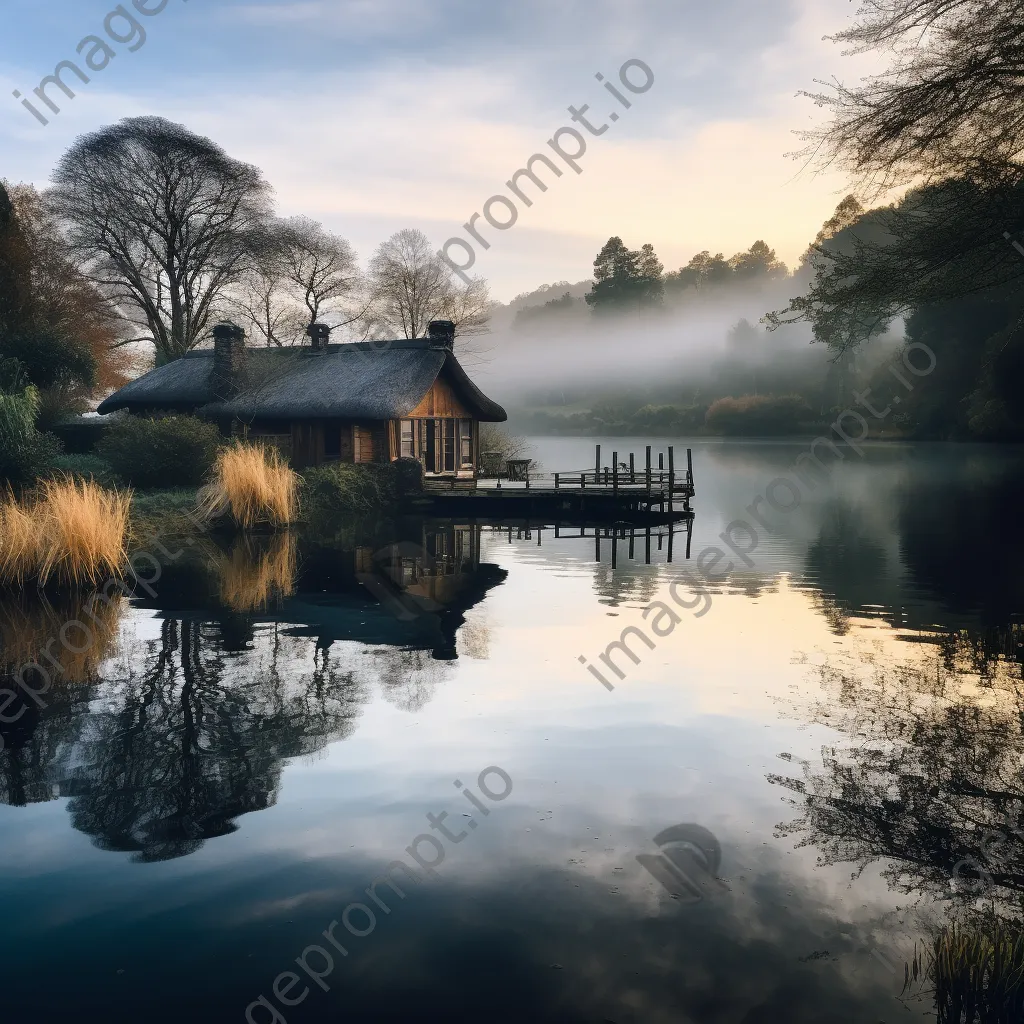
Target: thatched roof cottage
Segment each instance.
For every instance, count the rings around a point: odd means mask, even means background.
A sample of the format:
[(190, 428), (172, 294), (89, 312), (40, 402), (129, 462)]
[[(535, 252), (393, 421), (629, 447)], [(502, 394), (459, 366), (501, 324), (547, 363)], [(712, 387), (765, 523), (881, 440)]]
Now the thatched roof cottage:
[(279, 446), (299, 469), (333, 461), (368, 463), (411, 457), (422, 461), (428, 483), (473, 486), (479, 461), (479, 422), (505, 422), (507, 413), (476, 387), (453, 353), (454, 325), (447, 321), (434, 321), (426, 338), (349, 344), (330, 344), (327, 326), (313, 324), (309, 347), (272, 349), (247, 347), (242, 329), (230, 323), (214, 327), (214, 348), (194, 351), (129, 383), (98, 406), (100, 414), (124, 410), (134, 414), (189, 413), (219, 422), (223, 431), (261, 439)]

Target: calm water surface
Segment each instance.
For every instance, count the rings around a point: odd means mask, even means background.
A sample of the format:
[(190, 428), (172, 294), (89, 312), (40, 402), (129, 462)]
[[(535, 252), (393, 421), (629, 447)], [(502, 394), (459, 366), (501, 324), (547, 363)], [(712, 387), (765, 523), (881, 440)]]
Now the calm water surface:
[[(790, 513), (767, 510), (756, 548), (719, 581), (703, 584), (696, 559), (777, 477), (789, 475), (801, 444), (692, 442), (697, 493), (692, 536), (653, 537), (615, 543), (563, 534), (435, 522), (382, 525), (375, 534), (261, 539), (233, 546), (198, 537), (144, 594), (94, 611), (92, 648), (59, 654), (64, 679), (0, 731), (0, 883), (4, 1021), (409, 1021), (724, 1022), (925, 1020), (935, 1016), (931, 994), (904, 988), (904, 962), (944, 924), (986, 911), (1019, 917), (1024, 868), (1019, 839), (992, 847), (1022, 825), (1023, 452), (999, 447), (880, 445), (848, 458)], [(70, 618), (85, 621), (80, 601), (44, 603), (34, 594), (0, 600), (1, 661), (33, 658)], [(610, 692), (577, 659), (592, 663), (632, 625), (646, 629), (654, 649), (632, 638), (638, 665), (619, 654)], [(591, 465), (593, 440), (536, 439), (535, 455), (551, 470)], [(606, 453), (643, 452), (644, 439), (601, 439)], [(420, 873), (391, 869), (399, 891), (374, 881), (396, 859)]]

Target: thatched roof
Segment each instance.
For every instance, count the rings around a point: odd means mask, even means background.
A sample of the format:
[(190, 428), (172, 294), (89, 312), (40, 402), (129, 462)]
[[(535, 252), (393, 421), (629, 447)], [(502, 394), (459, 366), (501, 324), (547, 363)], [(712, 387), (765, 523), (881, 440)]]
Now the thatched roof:
[(440, 374), (445, 373), (466, 406), (481, 420), (499, 422), (506, 420), (506, 412), (477, 389), (450, 349), (435, 345), (428, 339), (330, 345), (318, 352), (310, 348), (248, 349), (241, 393), (228, 402), (217, 401), (212, 388), (213, 349), (196, 350), (133, 381), (105, 400), (97, 410), (104, 414), (123, 409), (139, 412), (155, 409), (183, 409), (215, 417), (234, 416), (245, 420), (325, 418), (380, 420), (402, 418), (419, 404)]

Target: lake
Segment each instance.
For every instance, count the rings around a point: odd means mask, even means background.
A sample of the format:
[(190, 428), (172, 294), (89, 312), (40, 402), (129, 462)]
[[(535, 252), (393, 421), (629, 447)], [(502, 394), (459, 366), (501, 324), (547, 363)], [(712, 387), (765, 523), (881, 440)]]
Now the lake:
[(922, 983), (904, 985), (904, 965), (945, 926), (978, 927), (982, 914), (1019, 918), (1024, 881), (1022, 818), (1024, 607), (1024, 450), (980, 445), (868, 444), (799, 492), (784, 483), (807, 442), (534, 438), (534, 456), (550, 471), (592, 466), (594, 442), (620, 453), (692, 447), (696, 493), (692, 528), (675, 533), (671, 564), (666, 531), (615, 540), (580, 531), (414, 521), (228, 544), (203, 536), (161, 539), (160, 564), (131, 598), (0, 598), (1, 660), (11, 668), (51, 650), (49, 689), (38, 672), (21, 675), (40, 696), (0, 705), (0, 843), (4, 1020), (313, 1022), (320, 1021), (800, 1022), (934, 1019), (936, 999)]

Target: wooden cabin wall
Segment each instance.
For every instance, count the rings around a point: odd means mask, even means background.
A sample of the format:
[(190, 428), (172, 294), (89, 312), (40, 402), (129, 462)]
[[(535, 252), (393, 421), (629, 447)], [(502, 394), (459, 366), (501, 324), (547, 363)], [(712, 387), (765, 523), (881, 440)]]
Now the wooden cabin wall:
[(323, 462), (324, 450), (324, 437), (322, 423), (314, 421), (297, 421), (292, 424), (292, 466), (299, 470), (319, 465)]
[(474, 414), (460, 401), (452, 386), (444, 376), (439, 376), (421, 402), (403, 418), (407, 419), (430, 418), (474, 418)]

